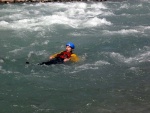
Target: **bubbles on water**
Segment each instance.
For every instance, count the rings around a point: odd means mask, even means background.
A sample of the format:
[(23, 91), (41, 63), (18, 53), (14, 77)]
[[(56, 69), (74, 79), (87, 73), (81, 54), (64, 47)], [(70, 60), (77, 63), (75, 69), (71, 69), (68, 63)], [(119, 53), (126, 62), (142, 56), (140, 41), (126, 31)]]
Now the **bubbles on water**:
[(100, 66), (109, 65), (111, 64), (109, 62), (100, 60), (101, 61), (97, 61), (93, 63), (84, 64), (82, 65), (76, 66), (74, 70), (71, 72), (69, 73), (76, 73), (81, 71), (90, 70), (98, 70)]
[(110, 31), (104, 30), (104, 34), (109, 35), (107, 34), (112, 35), (118, 34), (125, 35), (136, 34), (140, 32), (141, 31), (139, 31), (135, 29), (121, 29), (123, 30), (114, 31)]
[[(23, 5), (18, 12), (20, 13), (18, 15), (16, 12), (12, 12), (12, 14), (11, 15), (0, 18), (0, 24), (2, 27), (0, 29), (20, 29), (33, 30), (37, 31), (43, 29), (44, 27), (44, 30), (46, 26), (51, 26), (55, 24), (61, 25), (65, 25), (69, 26), (73, 28), (79, 28), (94, 27), (104, 25), (109, 25), (113, 24), (105, 19), (107, 18), (102, 18), (102, 19), (99, 17), (98, 16), (103, 14), (106, 15), (106, 13), (111, 13), (109, 12), (101, 10), (103, 9), (107, 10), (107, 8), (104, 4), (100, 3), (96, 4), (96, 3), (89, 4), (76, 2), (77, 3), (52, 3), (44, 4), (44, 7), (43, 4), (35, 4), (35, 7), (32, 3), (32, 6), (28, 5)], [(39, 10), (29, 10), (28, 8), (32, 7), (33, 9), (33, 6)], [(41, 16), (40, 16), (43, 12), (43, 10), (47, 12), (43, 15)], [(49, 6), (51, 10), (46, 10)], [(12, 20), (10, 21), (4, 21), (6, 20)], [(29, 13), (32, 11), (34, 13)], [(8, 10), (12, 10), (11, 8)]]
[(0, 63), (4, 63), (4, 60), (2, 59), (0, 59)]
[(34, 56), (39, 56), (44, 55), (42, 56), (47, 56), (47, 54), (46, 50), (43, 50), (39, 51), (30, 51), (28, 55), (28, 58), (31, 58), (29, 57), (36, 55)]
[(102, 19), (100, 19), (96, 17), (91, 19), (90, 19), (83, 24), (84, 26), (89, 27), (94, 27), (104, 25), (112, 25), (112, 23), (108, 21), (104, 18)]
[(102, 3), (93, 3), (95, 4), (91, 4), (91, 8), (98, 9), (107, 9), (107, 7)]
[(30, 51), (28, 55), (28, 57), (29, 59), (32, 55), (33, 54), (35, 53), (32, 51)]
[(129, 8), (129, 4), (122, 4), (120, 8), (124, 9), (128, 9)]
[(47, 41), (42, 42), (42, 45), (48, 45), (49, 41), (50, 40), (45, 40)]
[(148, 62), (147, 63), (149, 62), (150, 64), (150, 51), (146, 51), (144, 52), (138, 53), (138, 54), (132, 57), (128, 57), (128, 58), (118, 53), (113, 52), (109, 54), (111, 55), (110, 56), (115, 62), (119, 63), (123, 63), (129, 65), (134, 65), (132, 66), (140, 65), (142, 63)]
[(85, 61), (86, 60), (88, 56), (87, 57), (87, 53), (84, 53), (84, 55), (80, 56), (80, 61)]
[(18, 54), (18, 52), (22, 51), (24, 48), (25, 47), (20, 47), (22, 48), (16, 49), (9, 51), (11, 53)]
[(6, 26), (10, 24), (9, 23), (5, 21), (0, 21), (0, 25), (2, 28), (0, 28), (1, 30), (3, 27), (4, 30)]

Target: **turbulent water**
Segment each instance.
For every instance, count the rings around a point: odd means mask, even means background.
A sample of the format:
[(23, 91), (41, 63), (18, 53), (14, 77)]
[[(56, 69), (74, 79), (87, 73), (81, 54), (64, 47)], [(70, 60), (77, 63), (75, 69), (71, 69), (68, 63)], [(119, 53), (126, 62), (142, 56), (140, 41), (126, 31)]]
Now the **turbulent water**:
[[(1, 4), (0, 7), (0, 112), (3, 113), (149, 113), (150, 111), (150, 30), (150, 0), (128, 0), (130, 1), (116, 2), (111, 1), (103, 2), (89, 2), (57, 3), (9, 4)], [(74, 51), (80, 58), (80, 62), (46, 66), (40, 66), (36, 64), (48, 60), (49, 56), (65, 49), (65, 44), (68, 42), (73, 42), (76, 46)], [(31, 64), (25, 64), (27, 60)]]

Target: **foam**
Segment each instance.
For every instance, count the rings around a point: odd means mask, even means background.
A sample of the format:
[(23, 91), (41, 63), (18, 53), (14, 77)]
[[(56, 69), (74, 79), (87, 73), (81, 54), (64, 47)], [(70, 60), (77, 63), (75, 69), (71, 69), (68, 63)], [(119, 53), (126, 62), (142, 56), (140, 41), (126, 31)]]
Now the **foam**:
[(93, 3), (95, 4), (91, 4), (91, 8), (98, 9), (107, 9), (107, 7), (102, 3)]
[(40, 51), (30, 51), (28, 54), (28, 58), (29, 58), (33, 55), (39, 56), (43, 55), (42, 56), (44, 55), (47, 56), (47, 54), (46, 50), (42, 50)]
[(129, 7), (129, 5), (127, 4), (123, 4), (123, 6), (122, 4), (120, 8), (123, 9), (128, 9)]
[(150, 30), (150, 26), (138, 26), (134, 28), (138, 29), (137, 30), (145, 36), (149, 36)]
[(123, 63), (133, 65), (139, 64), (145, 62), (150, 62), (150, 56), (149, 58), (150, 54), (150, 51), (146, 51), (146, 52), (141, 53), (132, 57), (127, 58), (122, 55), (118, 53), (113, 52), (111, 53), (110, 54), (111, 58), (113, 58), (113, 60), (119, 63)]
[(90, 27), (94, 27), (104, 25), (112, 25), (112, 23), (108, 21), (104, 18), (102, 19), (100, 19), (96, 17), (91, 19), (90, 19), (82, 25), (85, 25), (83, 26)]
[[(112, 23), (103, 18), (97, 17), (100, 15), (108, 15), (112, 13), (106, 9), (108, 8), (103, 4), (101, 3), (96, 4), (98, 3), (87, 4), (87, 3), (76, 2), (74, 3), (56, 3), (40, 4), (30, 5), (24, 4), (19, 10), (17, 9), (14, 11), (12, 11), (12, 14), (8, 16), (5, 16), (1, 18), (0, 19), (4, 21), (0, 21), (0, 25), (2, 26), (0, 29), (24, 29), (32, 31), (39, 31), (47, 26), (49, 26), (49, 27), (57, 24), (58, 25), (62, 25), (69, 26), (73, 28), (78, 28), (95, 27), (103, 25), (112, 25)], [(33, 6), (36, 8), (39, 8), (39, 10), (29, 10), (30, 7), (34, 7)], [(50, 8), (52, 10), (48, 11), (46, 10)], [(101, 9), (105, 9), (106, 11), (101, 10)], [(12, 20), (10, 21), (6, 21), (4, 20)], [(5, 12), (6, 10), (2, 11)], [(9, 11), (11, 10), (9, 9), (8, 9)]]
[(75, 67), (74, 71), (70, 73), (74, 73), (86, 70), (98, 70), (99, 68), (99, 66), (107, 65), (111, 65), (110, 64), (109, 62), (100, 60), (101, 61), (97, 61), (92, 64), (86, 64)]
[(94, 11), (90, 11), (90, 10), (86, 12), (86, 14), (88, 17), (92, 17), (97, 16), (104, 13), (103, 12), (103, 11), (100, 10), (96, 11), (98, 10)]
[(127, 29), (129, 30), (125, 29), (123, 29), (119, 31), (121, 34), (125, 34), (134, 33), (138, 33), (138, 31), (134, 29)]
[(150, 26), (137, 26), (137, 30), (138, 29), (144, 30), (143, 29), (145, 30), (149, 30), (150, 28)]
[[(14, 20), (14, 21), (19, 19), (24, 18), (23, 13), (22, 11), (22, 14), (16, 14), (16, 13), (9, 15), (9, 19)], [(4, 19), (7, 19), (7, 16), (5, 16)]]
[(22, 20), (15, 21), (13, 25), (14, 27), (19, 29), (22, 28), (28, 28), (29, 29), (35, 26), (36, 25), (35, 21), (37, 20), (33, 19), (20, 19)]
[(112, 35), (119, 34), (125, 35), (132, 34), (136, 34), (140, 32), (141, 31), (139, 31), (135, 29), (121, 29), (123, 30), (115, 31), (108, 31), (106, 30), (105, 29), (104, 34), (108, 34)]
[(2, 27), (6, 27), (9, 23), (5, 21), (0, 21), (0, 26)]
[(11, 53), (15, 53), (16, 54), (24, 49), (24, 47), (20, 47), (22, 48), (11, 50), (13, 51), (8, 51)]
[(146, 2), (150, 3), (150, 1), (148, 0), (139, 0), (142, 2)]
[(150, 29), (150, 26), (146, 26), (145, 29)]
[(67, 4), (69, 7), (70, 9), (72, 7), (76, 9), (76, 8), (85, 9), (87, 8), (87, 4), (85, 3), (84, 3), (77, 2), (73, 4), (71, 3)]
[(0, 22), (0, 26), (2, 26), (0, 29), (25, 29), (34, 30), (32, 29), (35, 25), (36, 27), (35, 20), (33, 19), (21, 19), (21, 20), (10, 22), (2, 21)]
[(47, 41), (42, 42), (42, 45), (48, 45), (49, 41), (50, 40), (45, 40)]
[(4, 60), (0, 59), (0, 63), (4, 63)]
[[(41, 21), (43, 22), (39, 24), (42, 24), (42, 25), (45, 24), (45, 25), (52, 25), (52, 24), (68, 24), (69, 22), (71, 22), (71, 19), (68, 18), (64, 16), (60, 16), (60, 15), (44, 16), (44, 17), (40, 18)], [(42, 20), (43, 20), (43, 21)]]
[(28, 54), (28, 58), (30, 58), (32, 55), (33, 54), (35, 53), (32, 51), (31, 50)]

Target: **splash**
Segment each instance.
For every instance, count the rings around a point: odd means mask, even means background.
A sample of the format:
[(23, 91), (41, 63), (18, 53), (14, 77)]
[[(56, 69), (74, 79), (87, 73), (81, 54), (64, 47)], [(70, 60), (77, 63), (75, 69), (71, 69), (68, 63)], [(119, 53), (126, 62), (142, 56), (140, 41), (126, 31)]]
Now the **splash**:
[[(106, 25), (112, 25), (112, 23), (105, 18), (101, 18), (101, 15), (106, 15), (111, 13), (104, 4), (100, 3), (96, 4), (96, 3), (91, 4), (83, 3), (75, 2), (77, 3), (54, 3), (42, 4), (28, 5), (27, 4), (23, 5), (21, 9), (13, 11), (11, 15), (7, 16), (7, 14), (0, 18), (0, 25), (2, 26), (0, 29), (5, 29), (3, 30), (10, 29), (19, 29), (17, 30), (23, 29), (33, 31), (40, 31), (41, 29), (45, 29), (49, 26), (58, 25), (64, 25), (68, 26), (72, 28), (81, 28), (94, 27)], [(33, 7), (37, 10), (28, 10), (28, 8), (30, 8)], [(12, 5), (13, 6), (8, 9), (11, 10), (14, 7), (16, 6)], [(3, 10), (2, 13), (6, 11), (4, 10)]]

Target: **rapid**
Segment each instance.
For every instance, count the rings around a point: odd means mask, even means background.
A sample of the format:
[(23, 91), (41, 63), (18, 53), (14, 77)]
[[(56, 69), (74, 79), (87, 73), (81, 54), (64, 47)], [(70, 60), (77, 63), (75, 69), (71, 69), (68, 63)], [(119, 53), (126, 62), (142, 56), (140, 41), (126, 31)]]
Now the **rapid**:
[[(149, 113), (150, 109), (150, 28), (150, 0), (126, 0), (128, 1), (116, 2), (111, 1), (101, 2), (83, 2), (49, 3), (32, 3), (10, 4), (0, 4), (0, 109), (0, 113)], [(64, 50), (66, 42), (73, 42), (76, 47), (74, 51), (79, 57), (80, 61), (77, 63), (70, 63), (45, 66), (36, 65), (39, 63), (48, 59), (50, 55)], [(26, 64), (26, 60), (30, 62), (30, 64)]]

